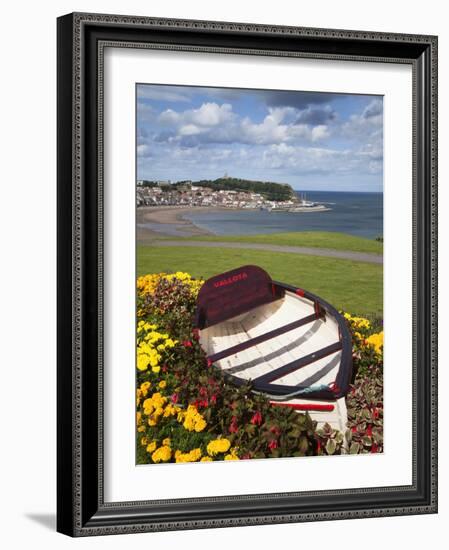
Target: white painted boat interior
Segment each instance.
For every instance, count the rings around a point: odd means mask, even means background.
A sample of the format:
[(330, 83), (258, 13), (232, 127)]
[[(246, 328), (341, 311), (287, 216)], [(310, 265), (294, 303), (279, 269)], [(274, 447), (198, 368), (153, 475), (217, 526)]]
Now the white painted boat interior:
[[(214, 363), (225, 371), (245, 379), (254, 379), (282, 366), (339, 341), (338, 323), (327, 314), (325, 319), (319, 319), (216, 362)], [(314, 307), (312, 302), (291, 292), (286, 292), (284, 298), (256, 308), (247, 313), (213, 326), (203, 329), (200, 333), (200, 343), (208, 356), (268, 332), (314, 313)], [(301, 385), (329, 384), (335, 381), (340, 364), (341, 350), (297, 370), (274, 381), (274, 383), (292, 386)], [(345, 398), (334, 401), (334, 411), (330, 412), (314, 411), (310, 412), (311, 416), (321, 424), (327, 422), (337, 429), (345, 430), (347, 418)], [(282, 402), (287, 403), (328, 403), (300, 398)]]

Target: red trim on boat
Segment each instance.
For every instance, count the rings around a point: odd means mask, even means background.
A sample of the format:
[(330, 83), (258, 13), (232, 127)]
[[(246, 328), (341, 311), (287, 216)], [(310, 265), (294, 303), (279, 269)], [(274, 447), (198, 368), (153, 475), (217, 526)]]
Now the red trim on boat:
[(334, 405), (330, 404), (306, 404), (286, 403), (282, 403), (270, 401), (271, 405), (291, 408), (295, 410), (310, 411), (326, 411), (330, 412), (334, 410)]
[(305, 291), (301, 289), (297, 288), (295, 293), (297, 293), (295, 294), (301, 297), (304, 297), (305, 293)]

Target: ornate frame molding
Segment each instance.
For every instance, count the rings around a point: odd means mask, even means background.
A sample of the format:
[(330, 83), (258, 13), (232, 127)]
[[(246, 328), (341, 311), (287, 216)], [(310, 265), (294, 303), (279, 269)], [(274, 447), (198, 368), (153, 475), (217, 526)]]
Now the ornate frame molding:
[[(429, 513), (437, 512), (437, 38), (432, 36), (187, 20), (77, 13), (58, 18), (58, 416), (58, 531), (75, 536), (81, 536), (167, 530), (188, 529)], [(410, 63), (413, 68), (413, 196), (413, 278), (414, 294), (413, 313), (413, 395), (426, 400), (424, 406), (414, 399), (413, 450), (413, 484), (409, 487), (392, 487), (300, 493), (291, 493), (114, 503), (104, 503), (102, 474), (103, 432), (102, 416), (103, 366), (102, 318), (103, 296), (103, 141), (103, 53), (106, 46), (121, 48), (146, 48), (219, 53), (301, 57), (393, 63)], [(89, 300), (96, 300), (98, 322), (92, 337), (92, 320), (87, 318), (86, 309)], [(85, 416), (90, 413), (97, 416), (95, 430), (86, 426)], [(335, 510), (329, 512), (320, 501), (323, 496), (335, 503)], [(85, 112), (95, 106), (96, 121), (86, 119)], [(267, 513), (268, 505), (275, 503), (280, 513)], [(162, 505), (172, 509), (168, 514), (153, 510)], [(208, 514), (206, 504), (214, 505), (215, 515)], [(85, 238), (87, 231), (95, 243), (87, 244)], [(188, 511), (196, 504), (195, 514)], [(417, 386), (425, 381), (425, 390)]]

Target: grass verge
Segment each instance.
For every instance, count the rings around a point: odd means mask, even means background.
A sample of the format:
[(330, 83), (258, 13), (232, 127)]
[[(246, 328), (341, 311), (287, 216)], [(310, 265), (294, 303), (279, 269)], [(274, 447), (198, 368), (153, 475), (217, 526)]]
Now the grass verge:
[(163, 237), (166, 239), (219, 242), (241, 242), (267, 244), (273, 245), (296, 246), (351, 251), (378, 254), (383, 254), (383, 244), (374, 240), (369, 239), (336, 232), (319, 232), (309, 231), (307, 232), (293, 232), (255, 235), (227, 236), (208, 236), (210, 235), (191, 237)]
[(258, 265), (267, 271), (273, 279), (302, 287), (318, 295), (339, 309), (362, 315), (383, 316), (383, 265), (328, 258), (286, 253), (277, 253), (265, 251), (240, 249), (225, 249), (166, 247), (139, 246), (137, 250), (137, 276), (149, 273), (186, 271), (195, 277), (208, 278), (219, 273), (247, 264)]

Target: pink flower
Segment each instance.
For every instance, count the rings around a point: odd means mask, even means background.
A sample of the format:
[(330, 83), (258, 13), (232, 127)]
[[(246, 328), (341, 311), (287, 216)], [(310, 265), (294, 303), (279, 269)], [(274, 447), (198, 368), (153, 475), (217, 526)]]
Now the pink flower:
[(250, 421), (252, 424), (260, 426), (262, 423), (262, 416), (260, 412), (258, 410), (252, 417)]
[(177, 393), (176, 395), (176, 393), (172, 395), (171, 398), (172, 403), (176, 404), (177, 403), (179, 398)]
[(189, 340), (185, 340), (187, 341), (183, 341), (182, 345), (187, 348), (193, 347), (192, 346), (192, 342)]
[(231, 423), (229, 427), (229, 431), (230, 433), (234, 433), (238, 432), (237, 417), (233, 416), (232, 415), (231, 422)]
[(207, 366), (209, 367), (213, 364), (211, 360), (209, 359), (207, 359)]
[(274, 440), (270, 441), (268, 445), (269, 449), (273, 450), (277, 448), (278, 446), (277, 440)]
[(211, 404), (215, 404), (217, 400), (216, 394), (213, 394), (210, 398), (210, 402)]

